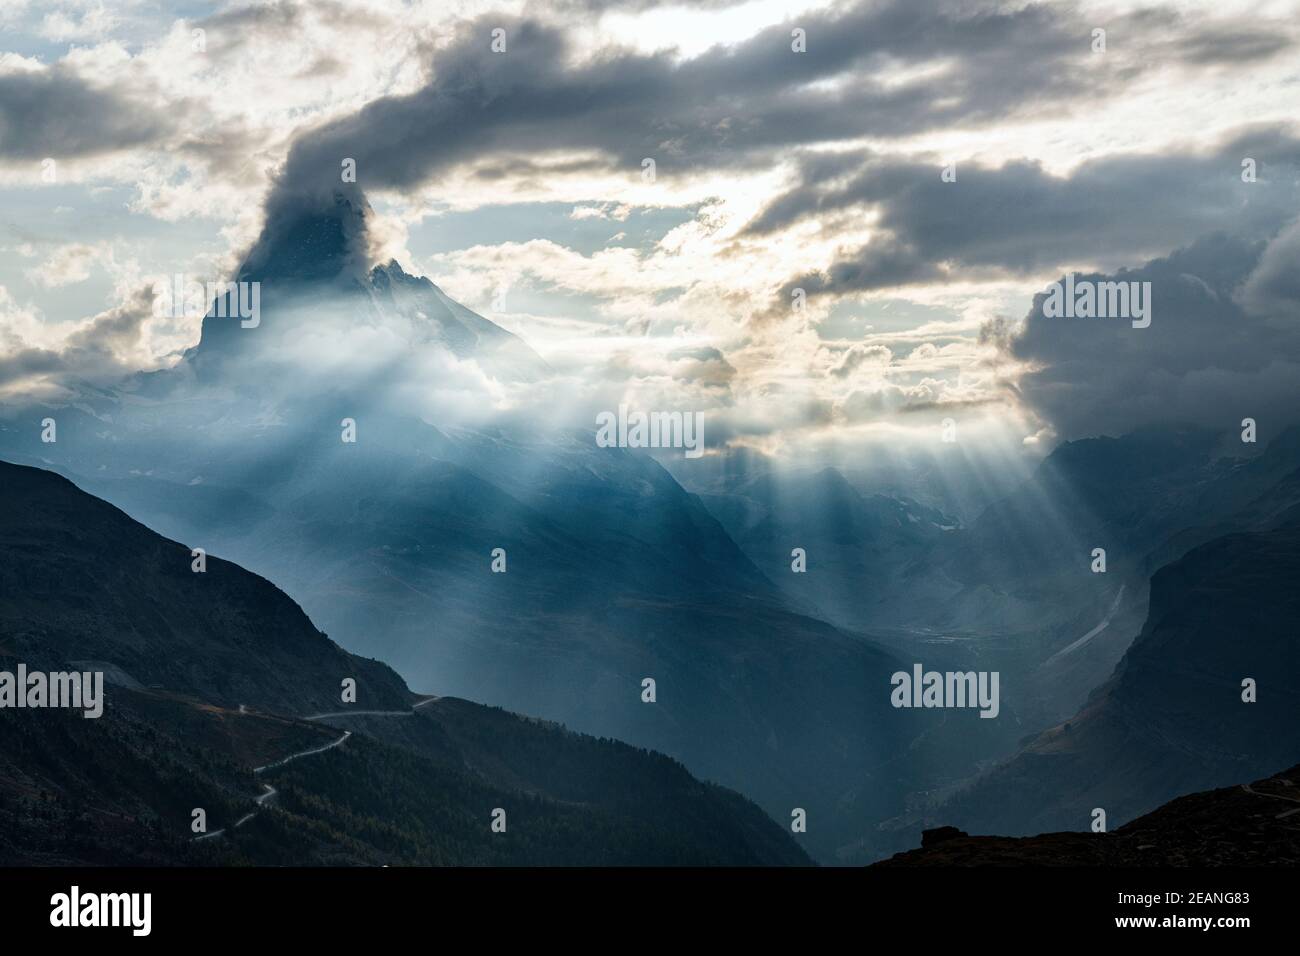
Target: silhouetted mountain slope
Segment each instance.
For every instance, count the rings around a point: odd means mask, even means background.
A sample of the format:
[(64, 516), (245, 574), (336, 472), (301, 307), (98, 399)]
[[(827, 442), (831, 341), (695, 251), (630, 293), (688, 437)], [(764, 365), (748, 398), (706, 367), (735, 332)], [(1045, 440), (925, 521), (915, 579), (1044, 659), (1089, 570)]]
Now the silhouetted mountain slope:
[(929, 831), (924, 848), (897, 854), (876, 866), (1091, 866), (1124, 867), (1293, 866), (1300, 864), (1300, 826), (1296, 823), (1300, 805), (1300, 765), (1252, 783), (1182, 796), (1114, 830), (1103, 833), (1056, 832), (1027, 837), (971, 836), (961, 832)]
[(271, 583), (215, 556), (207, 556), (205, 573), (191, 571), (191, 549), (155, 534), (106, 502), (90, 497), (61, 476), (0, 461), (0, 481), (7, 505), (0, 526), (0, 628), (8, 654), (26, 661), (109, 661), (143, 687), (158, 686), (226, 707), (250, 706), (279, 713), (312, 713), (338, 702), (343, 678), (356, 680), (358, 705), (376, 709), (402, 709), (414, 700), (400, 678), (385, 665), (348, 654), (315, 629), (299, 606)]
[[(1016, 834), (1063, 828), (1087, 828), (1093, 808), (1104, 807), (1112, 823), (1128, 820), (1177, 795), (1259, 775), (1300, 759), (1300, 665), (1295, 624), (1300, 610), (1300, 527), (1267, 532), (1229, 535), (1197, 547), (1153, 576), (1147, 622), (1107, 683), (1098, 689), (1075, 718), (1038, 736), (1023, 751), (942, 808), (936, 816), (964, 828)], [(1257, 681), (1258, 701), (1243, 703), (1243, 679)]]
[[(52, 473), (0, 462), (7, 506), (0, 516), (0, 668), (104, 670), (107, 676), (105, 715), (89, 721), (76, 711), (0, 709), (0, 863), (530, 863), (799, 864), (809, 861), (790, 836), (740, 795), (698, 781), (667, 757), (458, 700), (419, 701), (387, 666), (349, 655), (316, 630), (298, 607), (274, 586), (230, 563), (209, 556), (206, 573), (191, 572), (188, 548), (166, 540)], [(223, 835), (194, 843), (189, 827), (193, 807), (207, 810), (209, 830)], [(301, 717), (350, 709), (385, 713), (303, 721)], [(357, 704), (340, 702), (342, 678), (357, 679)], [(492, 833), (491, 812), (499, 806), (507, 811), (507, 833)], [(325, 723), (349, 724), (357, 731), (339, 745), (341, 731)], [(266, 786), (276, 791), (270, 803), (258, 806)]]

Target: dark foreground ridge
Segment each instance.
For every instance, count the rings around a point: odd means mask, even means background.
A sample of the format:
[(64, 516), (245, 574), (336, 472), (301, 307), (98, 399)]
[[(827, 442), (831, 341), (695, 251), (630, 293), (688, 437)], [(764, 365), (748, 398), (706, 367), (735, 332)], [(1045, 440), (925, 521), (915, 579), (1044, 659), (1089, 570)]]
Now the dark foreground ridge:
[(925, 831), (922, 848), (898, 854), (875, 866), (1092, 866), (1119, 867), (1294, 866), (1300, 863), (1300, 764), (1261, 781), (1183, 796), (1109, 833), (1058, 832), (1029, 837), (970, 836), (952, 826)]

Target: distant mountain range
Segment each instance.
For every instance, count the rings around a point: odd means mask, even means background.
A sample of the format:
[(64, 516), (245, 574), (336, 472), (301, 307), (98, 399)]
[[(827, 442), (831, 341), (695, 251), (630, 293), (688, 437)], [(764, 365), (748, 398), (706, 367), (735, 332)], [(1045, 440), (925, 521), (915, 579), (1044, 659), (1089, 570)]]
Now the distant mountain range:
[[(462, 700), (416, 696), (388, 666), (347, 653), (319, 632), (296, 604), (269, 582), (219, 558), (195, 573), (189, 548), (163, 538), (52, 473), (0, 462), (7, 507), (0, 514), (0, 669), (99, 671), (109, 680), (103, 717), (85, 720), (80, 711), (0, 709), (0, 864), (268, 864), (809, 864), (793, 837), (740, 795), (697, 780), (667, 757)], [(356, 703), (341, 702), (343, 679), (356, 681)], [(204, 835), (190, 828), (196, 807), (207, 814)], [(492, 831), (493, 812), (505, 810), (505, 833)]]

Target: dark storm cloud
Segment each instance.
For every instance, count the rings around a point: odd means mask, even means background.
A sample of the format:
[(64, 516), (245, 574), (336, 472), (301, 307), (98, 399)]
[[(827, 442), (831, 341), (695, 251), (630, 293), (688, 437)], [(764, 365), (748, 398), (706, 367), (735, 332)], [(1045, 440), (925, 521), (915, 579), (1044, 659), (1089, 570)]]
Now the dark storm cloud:
[(1066, 439), (1124, 433), (1144, 425), (1174, 421), (1232, 430), (1247, 416), (1267, 425), (1273, 433), (1300, 417), (1296, 401), (1300, 370), (1300, 288), (1294, 279), (1296, 255), (1300, 250), (1300, 227), (1292, 227), (1268, 244), (1222, 235), (1207, 237), (1164, 258), (1109, 276), (1087, 276), (1093, 280), (1151, 281), (1152, 322), (1141, 330), (1122, 319), (1049, 318), (1043, 315), (1044, 293), (1037, 296), (1021, 330), (1007, 339), (1004, 330), (991, 330), (990, 339), (1002, 342), (1011, 355), (1036, 367), (1020, 380), (1021, 396)]
[[(1173, 249), (1200, 235), (1223, 229), (1250, 238), (1270, 237), (1300, 210), (1300, 141), (1284, 130), (1268, 128), (1244, 132), (1210, 152), (1110, 156), (1083, 164), (1066, 176), (1054, 176), (1035, 162), (1017, 161), (995, 168), (958, 163), (956, 182), (942, 182), (939, 163), (859, 153), (857, 170), (845, 176), (846, 156), (832, 157), (840, 178), (828, 177), (823, 158), (812, 156), (801, 169), (800, 184), (776, 199), (745, 228), (749, 236), (771, 233), (810, 217), (826, 218), (875, 211), (879, 224), (869, 244), (847, 252), (825, 270), (793, 277), (784, 288), (843, 295), (910, 283), (1024, 274), (1080, 263), (1135, 261)], [(1242, 182), (1242, 160), (1255, 159), (1258, 181)]]
[(70, 158), (95, 155), (152, 143), (167, 136), (173, 127), (162, 111), (116, 91), (95, 87), (63, 68), (58, 66), (38, 72), (12, 73), (0, 76), (0, 156), (13, 159)]
[[(1009, 9), (923, 0), (886, 4), (861, 3), (810, 14), (764, 31), (732, 47), (719, 46), (687, 61), (670, 54), (576, 48), (575, 32), (547, 22), (488, 16), (464, 25), (449, 46), (433, 54), (431, 82), (413, 94), (375, 100), (356, 114), (311, 131), (296, 142), (282, 174), (281, 189), (309, 193), (333, 189), (343, 157), (356, 158), (360, 186), (410, 189), (458, 163), (565, 149), (597, 150), (635, 175), (644, 157), (655, 157), (661, 177), (682, 169), (771, 164), (778, 151), (807, 143), (844, 141), (865, 135), (899, 136), (937, 128), (985, 123), (1018, 112), (1044, 108), (1080, 96), (1103, 97), (1123, 80), (1088, 66), (1088, 28), (1069, 7)], [(892, 84), (884, 81), (894, 67), (934, 66), (934, 74)], [(808, 53), (791, 53), (791, 27), (807, 30)], [(491, 30), (506, 29), (507, 52), (491, 52)]]

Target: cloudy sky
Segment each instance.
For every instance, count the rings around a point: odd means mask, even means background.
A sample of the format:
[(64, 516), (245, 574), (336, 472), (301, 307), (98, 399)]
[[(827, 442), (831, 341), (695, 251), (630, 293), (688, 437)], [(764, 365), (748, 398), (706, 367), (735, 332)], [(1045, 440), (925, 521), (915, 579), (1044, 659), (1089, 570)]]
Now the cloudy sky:
[[(145, 306), (157, 276), (230, 277), (280, 197), (337, 181), (346, 158), (377, 214), (374, 255), (429, 277), (455, 298), (524, 337), (557, 371), (551, 388), (590, 382), (641, 406), (708, 410), (729, 441), (774, 451), (816, 442), (927, 436), (948, 416), (1031, 454), (1057, 441), (1177, 419), (1227, 427), (1247, 414), (1277, 424), (1294, 412), (1300, 375), (1300, 126), (1300, 2), (1149, 3), (835, 2), (706, 0), (682, 7), (635, 0), (475, 3), (333, 0), (215, 3), (142, 0), (0, 0), (0, 397), (55, 394), (66, 385), (169, 364), (197, 339), (199, 318), (155, 318)], [(1041, 292), (1064, 273), (1115, 275), (1154, 282), (1153, 325), (1044, 319)]]

